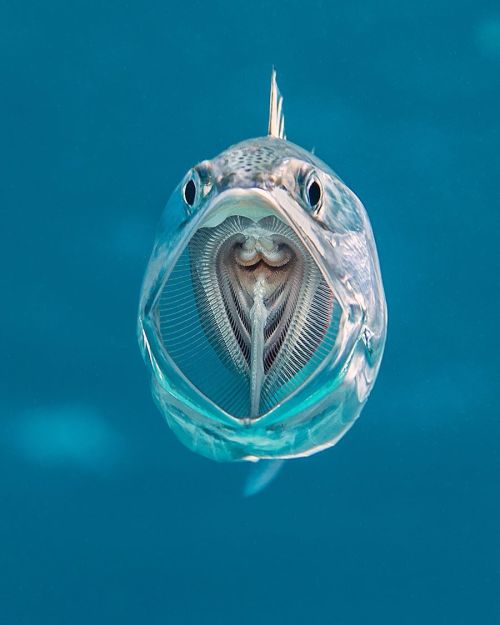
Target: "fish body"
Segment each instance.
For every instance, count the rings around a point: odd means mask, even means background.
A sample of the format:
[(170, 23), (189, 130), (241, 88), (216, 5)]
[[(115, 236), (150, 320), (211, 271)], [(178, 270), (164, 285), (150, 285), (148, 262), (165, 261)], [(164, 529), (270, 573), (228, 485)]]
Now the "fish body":
[(151, 369), (153, 396), (173, 431), (191, 450), (220, 461), (290, 458), (313, 454), (335, 444), (359, 416), (375, 381), (383, 353), (386, 334), (387, 312), (376, 248), (368, 217), (360, 200), (325, 163), (311, 153), (285, 139), (282, 101), (273, 71), (271, 87), (269, 135), (234, 145), (213, 159), (203, 161), (191, 169), (175, 189), (165, 209), (143, 283), (139, 309), (138, 333), (141, 350)]

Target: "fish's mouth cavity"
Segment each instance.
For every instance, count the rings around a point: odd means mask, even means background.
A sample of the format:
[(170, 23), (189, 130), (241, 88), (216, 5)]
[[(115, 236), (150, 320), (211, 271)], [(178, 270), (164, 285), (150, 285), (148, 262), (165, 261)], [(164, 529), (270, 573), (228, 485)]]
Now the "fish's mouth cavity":
[(311, 376), (334, 346), (337, 331), (335, 319), (337, 307), (333, 293), (315, 261), (293, 228), (282, 219), (270, 200), (240, 195), (207, 207), (206, 218), (200, 221), (165, 284), (159, 298), (158, 330), (164, 348), (194, 385), (223, 409), (238, 418), (255, 419), (269, 411)]

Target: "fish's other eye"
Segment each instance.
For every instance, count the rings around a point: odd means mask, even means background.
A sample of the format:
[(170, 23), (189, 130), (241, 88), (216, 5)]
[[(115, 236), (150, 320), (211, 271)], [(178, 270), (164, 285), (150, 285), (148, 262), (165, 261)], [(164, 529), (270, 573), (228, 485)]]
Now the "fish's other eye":
[(184, 200), (188, 206), (192, 207), (196, 200), (197, 190), (195, 182), (191, 177), (184, 186), (183, 190), (183, 194)]
[(306, 199), (308, 203), (311, 208), (316, 208), (320, 205), (322, 197), (322, 188), (320, 182), (316, 178), (312, 178), (307, 184), (306, 193)]

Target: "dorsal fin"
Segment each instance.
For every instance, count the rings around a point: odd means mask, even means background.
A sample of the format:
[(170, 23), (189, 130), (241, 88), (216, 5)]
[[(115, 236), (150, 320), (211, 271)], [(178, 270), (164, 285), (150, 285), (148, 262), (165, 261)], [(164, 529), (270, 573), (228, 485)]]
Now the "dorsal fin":
[(286, 139), (285, 132), (284, 117), (282, 108), (283, 100), (278, 87), (276, 77), (276, 71), (273, 66), (271, 79), (270, 98), (269, 116), (268, 135), (277, 138)]

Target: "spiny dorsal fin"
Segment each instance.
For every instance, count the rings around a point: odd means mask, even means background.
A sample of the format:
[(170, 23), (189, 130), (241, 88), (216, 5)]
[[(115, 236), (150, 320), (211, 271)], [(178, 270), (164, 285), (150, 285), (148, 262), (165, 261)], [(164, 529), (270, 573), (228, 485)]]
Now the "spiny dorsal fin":
[(270, 98), (269, 120), (268, 131), (268, 135), (277, 138), (286, 139), (285, 132), (284, 117), (282, 108), (283, 100), (278, 87), (276, 77), (276, 71), (273, 66), (271, 79)]

